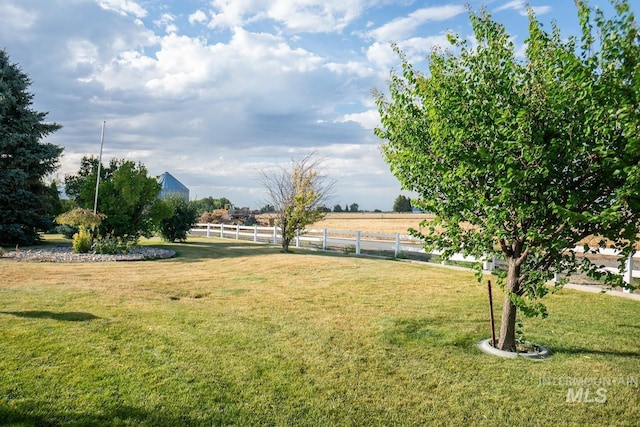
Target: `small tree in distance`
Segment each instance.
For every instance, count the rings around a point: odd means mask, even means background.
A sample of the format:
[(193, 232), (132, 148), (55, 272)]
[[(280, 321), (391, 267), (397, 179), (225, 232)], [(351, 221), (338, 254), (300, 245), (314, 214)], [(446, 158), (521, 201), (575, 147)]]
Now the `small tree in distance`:
[(395, 200), (393, 206), (393, 211), (396, 212), (411, 212), (412, 210), (411, 199), (403, 195), (399, 195)]
[(161, 219), (159, 223), (159, 231), (162, 239), (169, 242), (182, 241), (186, 241), (188, 233), (197, 221), (198, 218), (197, 205), (190, 202), (180, 195), (173, 195), (164, 199), (164, 202), (170, 207), (173, 212), (171, 216)]
[[(429, 75), (417, 72), (400, 53), (403, 61), (402, 75), (392, 74), (390, 85), (391, 102), (382, 95), (376, 97), (383, 125), (375, 133), (384, 140), (383, 155), (404, 188), (420, 194), (417, 206), (436, 215), (435, 221), (422, 224), (428, 232), (410, 231), (424, 240), (426, 248), (443, 250), (445, 257), (457, 252), (478, 257), (497, 255), (507, 260), (507, 270), (499, 276), (504, 298), (498, 349), (516, 350), (516, 313), (546, 316), (546, 307), (538, 300), (550, 291), (546, 284), (555, 273), (570, 274), (580, 267), (597, 276), (599, 271), (585, 256), (578, 260), (573, 249), (588, 236), (603, 236), (622, 251), (623, 258), (635, 250), (639, 224), (640, 145), (639, 140), (640, 46), (636, 22), (627, 0), (612, 0), (618, 15), (608, 20), (599, 10), (594, 16), (584, 1), (576, 1), (582, 32), (581, 39), (561, 37), (558, 27), (548, 34), (529, 8), (529, 30), (525, 60), (518, 59), (515, 48), (503, 25), (496, 23), (486, 11), (469, 14), (477, 42), (472, 44), (456, 36), (448, 37), (455, 48), (452, 52), (434, 51), (429, 58)], [(620, 280), (611, 274), (607, 280)], [(591, 28), (594, 19), (598, 32)]]
[(315, 158), (314, 152), (296, 159), (292, 159), (290, 164), (260, 171), (260, 182), (266, 190), (268, 195), (267, 203), (273, 206), (277, 215), (277, 224), (281, 229), (282, 251), (288, 253), (291, 240), (308, 225), (318, 221), (327, 214), (323, 208), (331, 197), (334, 183), (320, 173), (321, 160)]

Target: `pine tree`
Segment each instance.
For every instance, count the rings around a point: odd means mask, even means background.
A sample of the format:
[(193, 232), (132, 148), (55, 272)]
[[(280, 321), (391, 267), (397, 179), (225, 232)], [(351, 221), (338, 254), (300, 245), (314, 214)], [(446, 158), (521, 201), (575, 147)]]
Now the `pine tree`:
[(28, 90), (31, 82), (28, 76), (15, 64), (10, 62), (5, 50), (0, 50), (0, 244), (32, 244), (38, 240), (38, 233), (48, 226), (50, 188), (43, 183), (43, 178), (57, 169), (63, 148), (49, 143), (42, 142), (43, 137), (60, 129), (60, 125), (53, 123), (43, 123), (47, 113), (34, 111), (31, 107), (33, 96)]

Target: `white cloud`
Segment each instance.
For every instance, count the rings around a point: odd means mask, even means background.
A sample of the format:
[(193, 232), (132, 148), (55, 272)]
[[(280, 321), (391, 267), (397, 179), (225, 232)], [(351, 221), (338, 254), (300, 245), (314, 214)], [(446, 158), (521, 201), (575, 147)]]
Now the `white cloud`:
[(178, 97), (182, 99), (207, 92), (212, 96), (218, 98), (225, 96), (236, 98), (242, 94), (264, 93), (278, 84), (286, 85), (286, 73), (304, 73), (312, 71), (319, 67), (322, 61), (319, 57), (300, 48), (293, 49), (279, 37), (268, 34), (248, 32), (239, 27), (234, 29), (234, 34), (229, 44), (208, 45), (205, 40), (172, 34), (162, 37), (159, 48), (154, 57), (148, 56), (136, 51), (125, 51), (95, 74), (94, 78), (109, 90), (133, 90), (148, 93), (157, 97)]
[(363, 12), (364, 0), (249, 0), (241, 2), (236, 0), (212, 0), (214, 12), (208, 27), (215, 28), (229, 28), (263, 20), (271, 20), (293, 32), (340, 32)]
[[(419, 64), (424, 63), (426, 55), (429, 55), (434, 48), (439, 47), (444, 49), (448, 48), (450, 44), (445, 33), (427, 37), (416, 37), (403, 40), (397, 44), (400, 50), (406, 55), (407, 59), (410, 63)], [(394, 68), (399, 64), (399, 58), (388, 43), (374, 42), (367, 50), (367, 59), (378, 67), (382, 72), (387, 73), (389, 69)]]
[(10, 29), (13, 31), (26, 31), (34, 25), (37, 19), (37, 15), (35, 12), (26, 10), (14, 5), (1, 3), (0, 6), (0, 25), (6, 29)]
[(190, 15), (189, 14), (188, 20), (190, 24), (201, 23), (206, 22), (208, 18), (206, 14), (202, 11), (201, 10), (197, 10), (197, 11)]
[(71, 69), (75, 69), (84, 65), (89, 65), (93, 66), (96, 62), (98, 57), (98, 47), (90, 41), (83, 39), (70, 39), (67, 43), (67, 56), (68, 60), (67, 64)]
[(145, 9), (134, 1), (128, 0), (98, 0), (99, 5), (106, 10), (114, 11), (122, 15), (132, 15), (138, 18), (144, 18), (147, 14), (147, 10)]
[(169, 34), (178, 32), (178, 27), (174, 24), (175, 18), (172, 14), (164, 13), (159, 17), (161, 18), (153, 21), (155, 25), (161, 28), (164, 28), (166, 33)]
[[(528, 2), (525, 0), (512, 0), (495, 9), (495, 12), (498, 12), (506, 10), (514, 10), (518, 12), (521, 16), (527, 16), (527, 12)], [(536, 15), (542, 15), (551, 11), (551, 6), (534, 6), (532, 9)]]
[(326, 64), (325, 67), (331, 71), (339, 75), (347, 74), (356, 76), (362, 78), (366, 78), (375, 75), (375, 70), (368, 64), (364, 62), (353, 61), (349, 61), (345, 63), (341, 63), (331, 62)]
[(378, 110), (374, 109), (359, 113), (344, 114), (337, 122), (353, 122), (358, 123), (361, 127), (365, 129), (372, 130), (379, 126), (380, 126), (380, 116)]
[(430, 7), (416, 10), (405, 17), (395, 19), (388, 23), (369, 32), (368, 35), (372, 37), (376, 40), (384, 43), (395, 42), (399, 42), (413, 34), (418, 27), (428, 22), (439, 21), (445, 21), (465, 12), (465, 8), (460, 5), (448, 5), (442, 6)]

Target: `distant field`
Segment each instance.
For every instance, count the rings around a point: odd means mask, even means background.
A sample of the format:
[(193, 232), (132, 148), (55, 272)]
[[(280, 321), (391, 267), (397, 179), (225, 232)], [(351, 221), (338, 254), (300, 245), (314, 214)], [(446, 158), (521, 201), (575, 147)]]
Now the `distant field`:
[[(407, 230), (411, 227), (416, 229), (420, 229), (420, 222), (426, 219), (433, 219), (434, 215), (428, 214), (398, 213), (373, 213), (367, 212), (359, 213), (329, 213), (323, 220), (311, 225), (306, 229), (321, 229), (357, 231), (391, 234), (396, 233), (407, 234)], [(590, 237), (581, 241), (580, 244), (588, 243), (591, 246), (597, 246), (600, 238), (596, 237)], [(640, 241), (635, 247), (640, 251)]]
[(426, 219), (432, 219), (434, 215), (424, 214), (400, 213), (357, 213), (329, 213), (323, 220), (309, 226), (308, 229), (322, 229), (359, 231), (385, 233), (391, 234), (396, 233), (407, 234), (407, 230), (411, 227), (416, 229), (420, 229), (420, 222)]

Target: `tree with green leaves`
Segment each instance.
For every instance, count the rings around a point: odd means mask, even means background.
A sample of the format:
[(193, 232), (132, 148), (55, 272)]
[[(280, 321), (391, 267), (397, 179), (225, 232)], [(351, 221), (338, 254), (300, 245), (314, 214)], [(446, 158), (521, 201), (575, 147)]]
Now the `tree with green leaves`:
[[(455, 35), (448, 36), (453, 48), (449, 51), (435, 50), (429, 57), (429, 74), (419, 73), (396, 48), (403, 62), (401, 76), (392, 72), (389, 99), (379, 93), (376, 98), (383, 125), (375, 131), (383, 141), (383, 155), (403, 187), (420, 195), (413, 204), (436, 215), (436, 220), (423, 224), (424, 232), (410, 231), (424, 240), (426, 248), (443, 250), (446, 257), (458, 252), (479, 257), (501, 256), (508, 263), (498, 282), (505, 292), (498, 348), (513, 351), (516, 347), (516, 313), (529, 316), (548, 314), (540, 299), (550, 290), (546, 284), (555, 273), (570, 274), (580, 267), (595, 276), (600, 273), (585, 257), (577, 257), (573, 248), (590, 235), (606, 237), (627, 256), (632, 250), (639, 231), (640, 137), (640, 52), (638, 31), (628, 1), (613, 1), (618, 16), (608, 19), (600, 12), (592, 12), (583, 1), (575, 1), (583, 32), (581, 37), (563, 38), (555, 25), (548, 33), (529, 9), (529, 33), (524, 60), (518, 58), (510, 35), (485, 10), (469, 13), (477, 44), (472, 44)], [(607, 274), (607, 280), (620, 280)]]
[(198, 216), (200, 216), (206, 212), (212, 212), (218, 209), (223, 209), (227, 206), (231, 205), (230, 200), (224, 197), (218, 198), (214, 198), (210, 196), (202, 199), (197, 199), (190, 202), (196, 207)]
[(159, 221), (159, 231), (162, 239), (169, 242), (182, 241), (186, 241), (188, 233), (196, 223), (198, 218), (197, 206), (179, 195), (172, 195), (163, 200), (172, 209), (172, 215)]
[(393, 211), (396, 212), (412, 212), (412, 210), (411, 199), (403, 195), (399, 195), (395, 200), (393, 206)]
[(336, 204), (333, 209), (333, 212), (339, 213), (343, 212), (343, 209), (341, 205), (340, 204)]
[(63, 148), (41, 140), (62, 127), (56, 123), (44, 123), (47, 113), (35, 111), (31, 107), (34, 96), (28, 90), (31, 82), (28, 76), (21, 70), (17, 64), (11, 63), (6, 52), (0, 48), (0, 244), (34, 244), (39, 238), (39, 232), (45, 230), (51, 225), (52, 207), (51, 203), (53, 195), (50, 188), (44, 183), (44, 177), (57, 169)]
[(104, 218), (104, 214), (94, 213), (92, 209), (75, 208), (57, 216), (55, 220), (58, 224), (76, 227), (79, 230), (72, 236), (73, 242), (72, 247), (74, 252), (79, 253), (86, 253), (90, 251), (93, 245), (94, 237), (94, 231), (97, 229)]
[[(159, 221), (171, 215), (171, 208), (158, 198), (161, 187), (155, 178), (149, 177), (145, 166), (129, 160), (112, 159), (108, 167), (100, 166), (101, 176), (98, 192), (97, 211), (105, 216), (98, 229), (98, 233), (103, 236), (111, 236), (123, 238), (135, 243), (141, 236), (150, 237), (158, 227)], [(79, 207), (86, 208), (93, 208), (98, 167), (98, 161), (93, 157), (84, 157), (81, 163), (81, 167), (77, 175), (70, 175), (65, 177), (65, 187), (67, 195), (74, 198)]]
[(359, 204), (355, 203), (352, 203), (349, 207), (349, 211), (352, 212), (359, 212)]
[(303, 231), (306, 226), (323, 218), (326, 214), (323, 208), (331, 195), (333, 184), (326, 176), (320, 173), (321, 161), (312, 153), (292, 160), (290, 164), (260, 171), (261, 183), (267, 192), (268, 196), (268, 203), (274, 207), (277, 215), (276, 223), (281, 229), (282, 252), (288, 252), (290, 243), (298, 233)]

